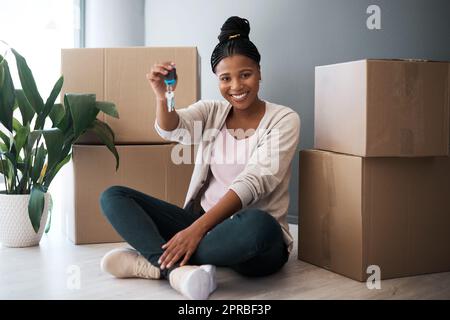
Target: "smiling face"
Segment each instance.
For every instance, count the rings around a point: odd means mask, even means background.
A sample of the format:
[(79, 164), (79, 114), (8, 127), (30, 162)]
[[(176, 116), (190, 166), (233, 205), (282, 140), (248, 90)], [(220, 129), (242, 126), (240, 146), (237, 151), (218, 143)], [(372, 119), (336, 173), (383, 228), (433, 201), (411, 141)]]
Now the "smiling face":
[(259, 65), (251, 59), (243, 55), (236, 54), (222, 59), (216, 66), (215, 72), (219, 80), (219, 88), (222, 96), (236, 108), (240, 110), (244, 110), (247, 109), (255, 103), (259, 102), (258, 94), (259, 88), (259, 82), (261, 79), (261, 75)]

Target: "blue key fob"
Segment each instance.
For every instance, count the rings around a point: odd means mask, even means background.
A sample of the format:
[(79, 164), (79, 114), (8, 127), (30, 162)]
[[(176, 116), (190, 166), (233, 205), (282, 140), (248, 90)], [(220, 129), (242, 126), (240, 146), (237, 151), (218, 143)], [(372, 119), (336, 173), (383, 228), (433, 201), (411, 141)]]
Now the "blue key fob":
[(164, 80), (165, 84), (169, 86), (173, 86), (176, 82), (177, 78), (176, 71), (175, 67), (171, 67), (173, 68), (167, 73), (169, 74), (165, 75)]

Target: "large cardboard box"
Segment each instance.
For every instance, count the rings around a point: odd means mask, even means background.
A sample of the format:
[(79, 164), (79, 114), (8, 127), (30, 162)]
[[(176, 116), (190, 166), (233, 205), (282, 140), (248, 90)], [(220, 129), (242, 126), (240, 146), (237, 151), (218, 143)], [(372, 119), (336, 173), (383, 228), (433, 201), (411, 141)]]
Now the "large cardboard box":
[(391, 156), (408, 157), (449, 155), (449, 78), (450, 62), (434, 62), (391, 60), (361, 60), (351, 62), (315, 67), (315, 148), (325, 150), (362, 156)]
[[(182, 108), (196, 102), (200, 97), (199, 64), (199, 56), (195, 47), (134, 47), (130, 48), (93, 48), (63, 49), (61, 53), (62, 73), (65, 79), (61, 94), (70, 93), (95, 93), (98, 100), (112, 101), (117, 105), (120, 120), (100, 113), (98, 118), (108, 123), (115, 133), (115, 144), (138, 144), (161, 143), (165, 142), (154, 129), (154, 123), (156, 116), (156, 102), (155, 97), (146, 77), (155, 62), (175, 61), (179, 80), (175, 94), (176, 108)], [(78, 144), (95, 144), (99, 142), (93, 134), (89, 133), (79, 138)]]
[(450, 271), (450, 157), (394, 158), (366, 158), (316, 150), (300, 151), (299, 192), (299, 235), (298, 258), (359, 281), (365, 281), (372, 271), (367, 273), (368, 266), (379, 265), (382, 279), (445, 271)]
[[(63, 169), (63, 177), (66, 188), (64, 192), (63, 207), (63, 228), (69, 239), (76, 244), (81, 244), (125, 241), (116, 232), (102, 213), (99, 202), (101, 193), (109, 187), (115, 185), (123, 185), (137, 190), (157, 198), (182, 207), (184, 203), (194, 164), (176, 164), (171, 161), (171, 152), (183, 155), (183, 151), (178, 151), (181, 145), (167, 144), (165, 145), (140, 145), (116, 146), (120, 156), (120, 165), (119, 170), (115, 172), (115, 159), (105, 146), (85, 145), (74, 145), (73, 150), (73, 158)], [(194, 148), (190, 148), (192, 162), (194, 158)], [(186, 159), (190, 158), (188, 153)]]

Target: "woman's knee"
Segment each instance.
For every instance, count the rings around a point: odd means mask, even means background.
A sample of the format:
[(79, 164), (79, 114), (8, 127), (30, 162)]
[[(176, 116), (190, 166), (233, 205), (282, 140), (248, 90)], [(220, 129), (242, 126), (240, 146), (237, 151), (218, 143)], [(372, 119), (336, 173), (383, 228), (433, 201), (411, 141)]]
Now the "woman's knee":
[(107, 215), (112, 211), (108, 210), (108, 205), (112, 204), (112, 200), (117, 198), (120, 197), (126, 196), (128, 189), (127, 187), (116, 185), (109, 187), (103, 191), (100, 195), (100, 205), (102, 209), (103, 215)]
[(248, 230), (253, 230), (258, 231), (261, 235), (265, 235), (269, 236), (280, 231), (280, 226), (274, 217), (265, 211), (260, 209), (252, 208), (251, 209), (247, 209), (237, 214), (241, 216), (242, 223), (246, 228)]
[(277, 242), (283, 241), (281, 227), (274, 217), (268, 213), (262, 210), (254, 208), (251, 208), (239, 213), (241, 222), (246, 234), (251, 235), (251, 240), (255, 242), (254, 244), (258, 248), (263, 249), (267, 246), (272, 245)]

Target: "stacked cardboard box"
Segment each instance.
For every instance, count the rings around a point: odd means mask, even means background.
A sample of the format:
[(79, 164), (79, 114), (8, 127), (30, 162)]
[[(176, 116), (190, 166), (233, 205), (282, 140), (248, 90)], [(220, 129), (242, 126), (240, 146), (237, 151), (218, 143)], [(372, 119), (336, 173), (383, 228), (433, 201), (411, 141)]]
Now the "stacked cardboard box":
[(444, 271), (450, 271), (450, 197), (449, 118), (449, 76), (450, 64), (445, 62), (408, 61), (398, 60), (363, 60), (315, 68), (315, 150), (304, 150), (300, 152), (299, 187), (299, 259), (309, 262), (363, 282), (377, 270), (381, 279)]
[[(79, 139), (73, 149), (73, 158), (64, 171), (64, 175), (66, 187), (63, 204), (64, 210), (63, 226), (67, 235), (75, 244), (79, 244), (123, 241), (102, 214), (99, 202), (100, 194), (110, 186), (121, 185), (129, 187), (179, 206), (183, 205), (193, 169), (193, 161), (189, 164), (174, 164), (171, 159), (171, 154), (179, 152), (176, 144), (170, 144), (161, 138), (154, 129), (156, 114), (156, 99), (145, 77), (155, 62), (176, 61), (178, 75), (181, 81), (177, 84), (176, 97), (176, 107), (185, 107), (199, 100), (199, 57), (195, 47), (137, 47), (135, 48), (113, 48), (67, 49), (62, 50), (62, 73), (65, 79), (62, 95), (66, 93), (96, 93), (97, 100), (115, 102), (120, 118), (115, 119), (100, 112), (98, 118), (107, 123), (115, 133), (115, 142), (120, 158), (120, 169), (115, 172), (115, 159), (105, 146), (100, 144), (96, 136), (88, 132)], [(191, 159), (195, 159), (194, 148), (191, 148)]]

